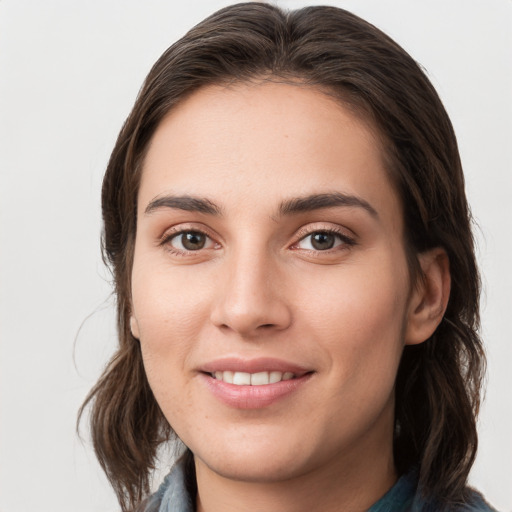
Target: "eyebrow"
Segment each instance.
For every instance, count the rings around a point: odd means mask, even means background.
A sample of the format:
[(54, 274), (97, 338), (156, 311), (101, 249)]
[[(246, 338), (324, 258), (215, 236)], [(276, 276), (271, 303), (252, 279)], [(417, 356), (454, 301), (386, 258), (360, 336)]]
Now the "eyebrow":
[(208, 199), (186, 195), (182, 196), (177, 196), (167, 195), (153, 199), (147, 206), (145, 210), (145, 214), (149, 214), (161, 208), (167, 208), (176, 209), (193, 212), (197, 212), (219, 216), (221, 215), (221, 208)]
[[(378, 213), (368, 202), (354, 195), (349, 195), (337, 192), (327, 193), (313, 194), (302, 197), (291, 198), (282, 202), (278, 209), (280, 215), (289, 215), (317, 210), (327, 208), (340, 207), (358, 207), (363, 209), (369, 213), (374, 217), (378, 218)], [(206, 198), (186, 195), (180, 196), (167, 195), (154, 198), (148, 205), (145, 210), (145, 214), (150, 214), (159, 209), (165, 208), (176, 209), (193, 212), (198, 212), (210, 215), (220, 216), (222, 213), (222, 209), (212, 201)]]
[(302, 197), (289, 199), (280, 204), (279, 211), (280, 215), (286, 215), (311, 211), (326, 208), (341, 207), (358, 207), (363, 209), (370, 213), (372, 217), (378, 218), (378, 212), (365, 200), (353, 195), (349, 195), (337, 192), (329, 193), (313, 194)]

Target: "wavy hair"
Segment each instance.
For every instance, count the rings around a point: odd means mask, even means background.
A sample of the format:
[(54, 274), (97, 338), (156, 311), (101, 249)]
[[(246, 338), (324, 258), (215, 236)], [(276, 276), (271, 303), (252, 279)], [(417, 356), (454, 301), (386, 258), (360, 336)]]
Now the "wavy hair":
[(149, 482), (159, 446), (175, 435), (154, 398), (145, 375), (140, 348), (129, 327), (132, 260), (136, 233), (136, 204), (143, 160), (150, 141), (163, 116), (196, 90), (207, 85), (266, 79), (298, 82), (331, 94), (374, 126), (382, 139), (387, 170), (401, 197), (405, 224), (405, 243), (412, 275), (419, 275), (418, 254), (434, 247), (443, 247), (450, 260), (452, 289), (445, 317), (432, 337), (421, 345), (405, 347), (396, 380), (394, 458), (399, 474), (416, 465), (419, 472), (419, 488), (426, 497), (435, 497), (441, 507), (464, 500), (467, 477), (475, 457), (477, 445), (476, 416), (478, 412), (485, 361), (479, 333), (479, 276), (475, 260), (470, 213), (464, 191), (464, 180), (455, 136), (450, 120), (438, 96), (422, 69), (401, 47), (374, 26), (347, 11), (333, 7), (311, 7), (289, 12), (268, 4), (252, 2), (226, 7), (204, 20), (164, 52), (152, 68), (119, 135), (106, 170), (102, 191), (103, 234), (102, 238), (103, 258), (112, 271), (117, 305), (119, 348), (81, 407), (80, 414), (90, 405), (90, 424), (95, 452), (117, 495), (123, 512), (135, 510), (149, 492)]

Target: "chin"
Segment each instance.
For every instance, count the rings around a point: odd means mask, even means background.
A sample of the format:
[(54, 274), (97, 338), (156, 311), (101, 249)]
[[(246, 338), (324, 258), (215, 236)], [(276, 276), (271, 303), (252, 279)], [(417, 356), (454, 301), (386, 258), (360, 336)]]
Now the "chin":
[(304, 436), (294, 436), (289, 432), (282, 433), (270, 432), (266, 429), (239, 428), (237, 432), (225, 436), (221, 439), (217, 438), (217, 442), (204, 446), (200, 443), (190, 447), (196, 459), (196, 463), (202, 463), (221, 477), (239, 481), (256, 482), (282, 481), (298, 475), (303, 471), (307, 471), (308, 459), (307, 453), (318, 453), (318, 447), (305, 446)]
[(301, 461), (297, 460), (296, 454), (283, 455), (274, 453), (270, 451), (265, 453), (256, 453), (252, 456), (247, 457), (231, 454), (213, 458), (205, 457), (204, 459), (198, 456), (196, 458), (219, 476), (230, 480), (257, 483), (264, 483), (284, 481), (299, 475), (305, 470)]

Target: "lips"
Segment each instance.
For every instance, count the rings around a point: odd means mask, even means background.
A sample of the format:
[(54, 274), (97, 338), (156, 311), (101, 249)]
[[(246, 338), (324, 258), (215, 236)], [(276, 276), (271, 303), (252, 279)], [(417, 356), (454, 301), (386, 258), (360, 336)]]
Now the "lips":
[(252, 360), (245, 360), (233, 358), (214, 361), (201, 367), (202, 378), (208, 389), (215, 397), (228, 406), (240, 409), (255, 409), (269, 406), (299, 390), (310, 378), (314, 372), (298, 365), (280, 360), (264, 358)]
[(295, 376), (300, 376), (313, 370), (295, 363), (273, 358), (268, 358), (246, 359), (235, 357), (222, 358), (206, 363), (199, 368), (202, 372), (213, 374), (218, 371), (224, 372), (227, 371), (253, 374), (263, 372), (274, 372), (291, 373)]

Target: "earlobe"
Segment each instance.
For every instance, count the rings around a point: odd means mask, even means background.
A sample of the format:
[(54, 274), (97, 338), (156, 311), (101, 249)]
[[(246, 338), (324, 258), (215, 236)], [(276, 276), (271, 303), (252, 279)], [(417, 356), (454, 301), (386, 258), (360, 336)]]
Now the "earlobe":
[(130, 329), (133, 337), (137, 339), (140, 339), (139, 328), (138, 323), (133, 313), (130, 317)]
[(432, 335), (442, 320), (447, 307), (450, 293), (451, 281), (448, 257), (444, 249), (436, 248), (418, 255), (422, 274), (419, 278), (412, 293), (409, 308), (408, 318), (405, 335), (405, 344), (410, 345), (422, 343)]

